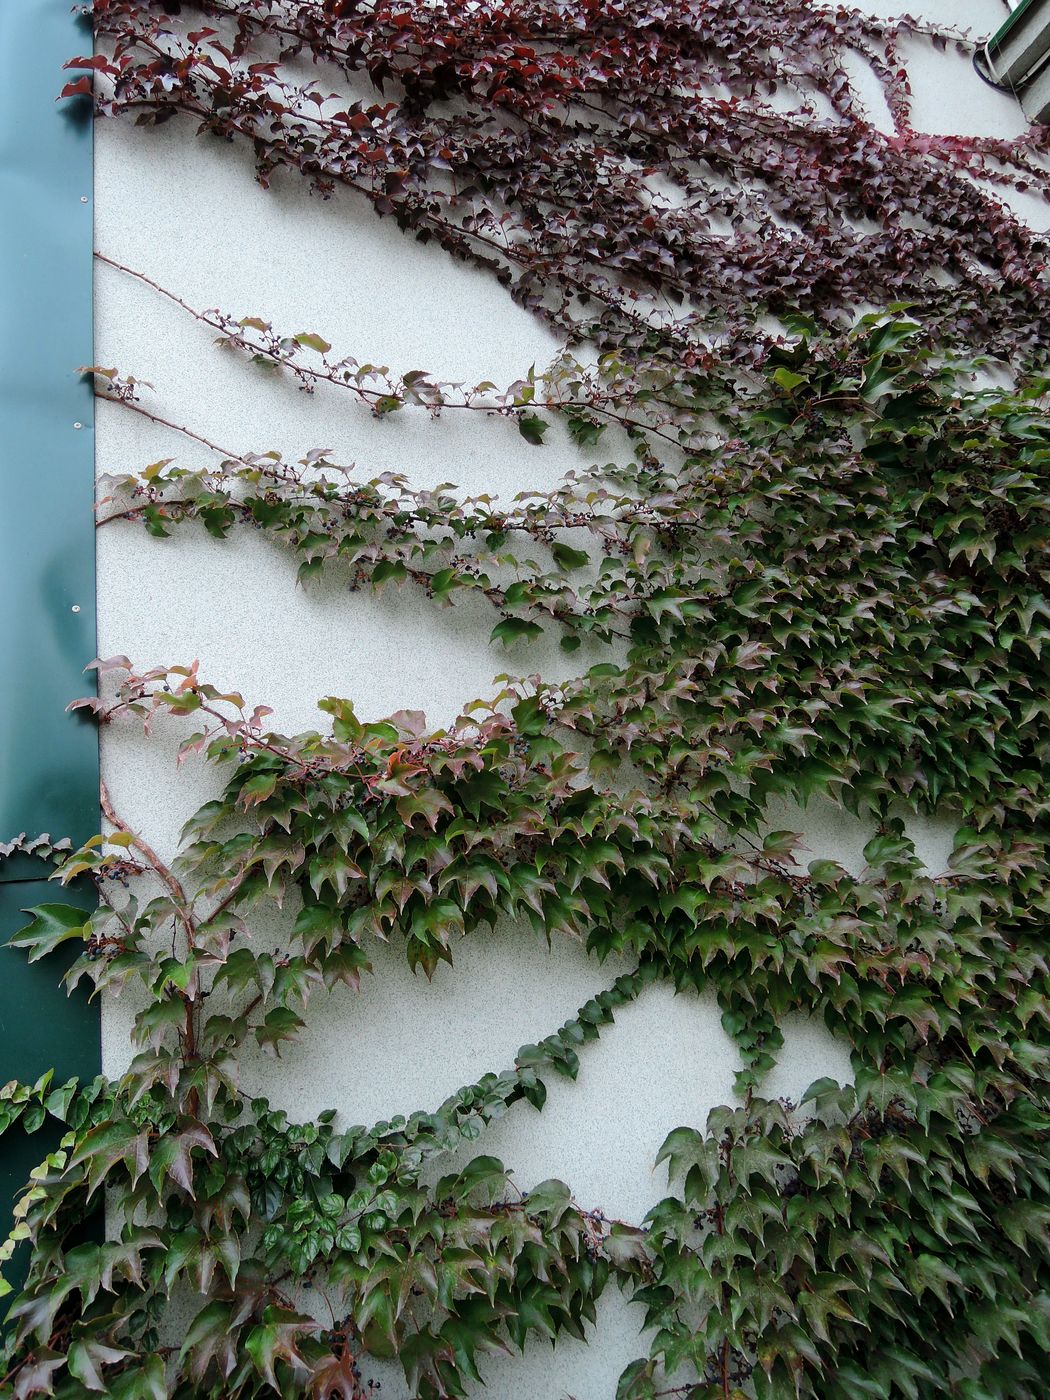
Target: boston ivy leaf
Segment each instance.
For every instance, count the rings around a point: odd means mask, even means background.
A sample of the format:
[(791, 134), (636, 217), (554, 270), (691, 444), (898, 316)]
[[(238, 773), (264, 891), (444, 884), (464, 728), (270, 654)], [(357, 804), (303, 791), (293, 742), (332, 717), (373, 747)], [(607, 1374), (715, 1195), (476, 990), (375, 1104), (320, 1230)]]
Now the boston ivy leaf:
[(300, 332), (293, 338), (300, 345), (314, 350), (320, 354), (325, 355), (332, 349), (331, 344), (315, 333), (304, 333)]
[(561, 568), (569, 571), (581, 568), (589, 562), (589, 556), (585, 551), (573, 548), (559, 541), (554, 541), (551, 546), (551, 552), (556, 561)]
[(33, 916), (31, 922), (8, 938), (8, 946), (28, 950), (28, 961), (36, 962), (65, 942), (75, 939), (86, 940), (90, 935), (90, 927), (85, 922), (85, 913), (83, 909), (57, 904), (46, 904), (27, 911)]
[(550, 425), (547, 421), (535, 414), (520, 414), (517, 421), (520, 434), (532, 445), (542, 445), (543, 438)]
[(542, 634), (542, 627), (534, 622), (514, 617), (506, 617), (492, 629), (490, 641), (500, 641), (508, 646), (517, 641), (523, 639), (531, 641)]

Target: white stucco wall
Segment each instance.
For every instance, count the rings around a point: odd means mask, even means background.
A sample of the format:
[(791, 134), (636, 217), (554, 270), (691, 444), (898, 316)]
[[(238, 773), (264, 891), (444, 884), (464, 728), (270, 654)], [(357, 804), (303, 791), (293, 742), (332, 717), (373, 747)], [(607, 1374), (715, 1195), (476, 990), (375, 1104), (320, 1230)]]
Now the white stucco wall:
[[(152, 131), (105, 121), (97, 125), (96, 247), (152, 276), (196, 305), (264, 317), (291, 331), (316, 330), (348, 353), (402, 370), (424, 366), (443, 379), (510, 381), (559, 348), (544, 326), (513, 304), (494, 281), (412, 241), (346, 197), (321, 202), (290, 177), (260, 190), (245, 151), (199, 138), (178, 121)], [(99, 655), (125, 653), (141, 664), (199, 660), (205, 676), (275, 710), (274, 726), (290, 731), (320, 724), (314, 701), (325, 694), (349, 695), (366, 719), (403, 707), (424, 709), (435, 723), (447, 722), (506, 669), (564, 675), (580, 663), (553, 644), (509, 655), (486, 644), (493, 617), (484, 605), (439, 610), (414, 591), (350, 594), (331, 582), (296, 588), (294, 561), (256, 533), (241, 532), (222, 544), (194, 531), (155, 541), (137, 526), (112, 525), (98, 534)], [(431, 983), (410, 974), (399, 947), (374, 949), (375, 974), (356, 995), (343, 992), (312, 1004), (308, 1033), (280, 1060), (250, 1064), (247, 1083), (300, 1118), (335, 1106), (353, 1123), (435, 1105), (456, 1087), (509, 1064), (518, 1046), (548, 1034), (622, 969), (589, 961), (580, 947), (561, 942), (551, 952), (529, 931), (509, 927), (467, 940)], [(541, 450), (528, 446), (510, 423), (451, 413), (437, 424), (406, 412), (382, 422), (334, 391), (311, 396), (248, 367), (148, 288), (101, 265), (97, 270), (97, 361), (154, 383), (147, 406), (235, 451), (276, 449), (294, 458), (320, 445), (369, 474), (395, 468), (425, 486), (445, 480), (508, 497), (519, 489), (550, 485), (580, 459), (556, 426)], [(521, 1106), (476, 1145), (513, 1165), (523, 1187), (550, 1175), (567, 1179), (582, 1203), (637, 1221), (666, 1191), (666, 1179), (650, 1167), (664, 1134), (681, 1123), (702, 1125), (711, 1106), (731, 1100), (737, 1058), (712, 1001), (654, 986), (586, 1051), (577, 1085), (551, 1079), (544, 1113)], [(217, 789), (215, 776), (191, 761), (176, 773), (173, 754), (183, 731), (172, 725), (148, 742), (128, 725), (102, 731), (102, 770), (117, 808), (163, 853), (173, 853), (180, 824)], [(596, 1346), (564, 1345), (491, 1361), (488, 1394), (502, 1400), (609, 1400), (622, 1366), (642, 1352), (637, 1315), (612, 1293), (604, 1301)], [(929, 130), (1010, 135), (1024, 129), (1016, 104), (981, 84), (965, 59), (922, 51), (911, 55), (917, 125)], [(163, 456), (202, 462), (207, 452), (115, 405), (98, 404), (98, 471), (138, 470)], [(849, 1076), (848, 1052), (819, 1026), (797, 1018), (767, 1091), (794, 1096), (819, 1075)], [(776, 824), (802, 826), (811, 850), (859, 870), (866, 829), (825, 803), (801, 818), (785, 808)], [(910, 12), (990, 33), (1006, 14), (1000, 0), (910, 0)], [(130, 1008), (118, 1002), (103, 1008), (104, 1068), (114, 1075), (128, 1062)], [(928, 866), (942, 870), (952, 840), (949, 817), (913, 831)], [(384, 1400), (403, 1397), (396, 1374), (384, 1367)], [(1045, 221), (1045, 207), (1032, 199), (1022, 212)], [(280, 918), (256, 933), (277, 940)], [(885, 111), (872, 85), (872, 118)]]

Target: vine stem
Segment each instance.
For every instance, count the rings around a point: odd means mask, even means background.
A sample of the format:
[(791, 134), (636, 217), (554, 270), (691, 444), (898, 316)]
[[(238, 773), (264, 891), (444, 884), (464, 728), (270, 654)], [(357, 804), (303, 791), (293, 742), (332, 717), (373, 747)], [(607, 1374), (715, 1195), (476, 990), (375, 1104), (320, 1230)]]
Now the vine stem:
[(180, 915), (188, 936), (192, 940), (195, 929), (192, 918), (188, 912), (191, 903), (183, 887), (170, 868), (141, 836), (132, 831), (114, 809), (105, 781), (100, 781), (100, 806), (103, 814), (112, 826), (129, 837), (131, 842), (166, 886), (180, 908)]
[[(229, 323), (232, 319), (216, 309), (201, 311), (145, 273), (113, 259), (96, 249), (93, 256), (104, 264), (146, 285), (170, 301), (199, 323), (217, 332), (232, 344), (263, 356), (276, 366), (287, 366), (298, 378), (331, 384), (335, 388), (349, 391), (362, 402), (374, 406), (392, 395), (384, 390), (366, 388), (342, 378), (330, 369), (315, 369), (276, 354), (263, 346), (255, 345), (231, 329)], [(644, 432), (682, 450), (686, 450), (679, 437), (654, 425), (605, 406), (616, 399), (608, 394), (581, 400), (536, 399), (531, 406), (540, 407), (552, 413), (575, 409), (595, 414), (619, 425), (629, 432)], [(445, 399), (443, 396), (437, 410), (462, 410), (506, 417), (515, 412), (514, 406)], [(147, 413), (155, 422), (171, 427), (176, 426)], [(211, 448), (215, 445), (192, 433), (188, 434)]]
[[(192, 953), (195, 948), (195, 924), (191, 910), (192, 906), (182, 885), (170, 868), (144, 839), (124, 822), (114, 808), (105, 782), (100, 780), (100, 806), (104, 816), (115, 828), (129, 837), (132, 845), (137, 849), (170, 892), (176, 904), (179, 919), (185, 931), (188, 951)], [(184, 1023), (181, 1035), (184, 1064), (197, 1057), (197, 1030), (195, 1016), (195, 999), (188, 987), (180, 993), (184, 1006)], [(199, 1116), (200, 1100), (198, 1089), (191, 1088), (187, 1097), (187, 1107), (192, 1118)], [(195, 975), (189, 985), (195, 986)]]
[(246, 458), (219, 445), (190, 429), (162, 417), (145, 408), (139, 403), (132, 399), (96, 391), (95, 397), (109, 403), (114, 403), (141, 415), (156, 425), (169, 429), (187, 437), (214, 452), (253, 469), (266, 470)]

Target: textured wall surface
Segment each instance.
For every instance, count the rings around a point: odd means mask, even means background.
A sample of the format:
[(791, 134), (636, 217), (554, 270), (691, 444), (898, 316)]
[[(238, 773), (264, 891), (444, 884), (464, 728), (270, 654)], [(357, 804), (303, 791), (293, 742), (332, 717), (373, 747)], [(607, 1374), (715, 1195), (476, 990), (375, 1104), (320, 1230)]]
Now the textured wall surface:
[[(543, 326), (511, 302), (494, 281), (404, 237), (347, 197), (321, 202), (288, 176), (262, 191), (244, 151), (201, 138), (175, 120), (154, 131), (103, 122), (97, 125), (96, 246), (107, 255), (147, 273), (195, 305), (266, 318), (289, 332), (317, 331), (341, 351), (402, 371), (422, 367), (445, 379), (509, 381), (550, 359), (558, 347)], [(487, 645), (493, 615), (484, 605), (441, 610), (411, 589), (352, 594), (335, 582), (296, 587), (294, 561), (258, 534), (242, 531), (223, 544), (194, 531), (157, 541), (137, 526), (110, 525), (99, 533), (99, 655), (124, 653), (142, 665), (200, 660), (204, 677), (275, 709), (275, 728), (321, 727), (314, 701), (327, 694), (350, 696), (364, 719), (417, 707), (440, 725), (504, 671), (566, 675), (593, 662), (583, 651), (568, 659), (554, 644), (506, 653)], [(260, 1059), (246, 1068), (247, 1085), (303, 1119), (332, 1106), (350, 1123), (435, 1106), (457, 1086), (509, 1065), (519, 1045), (547, 1035), (620, 971), (566, 942), (548, 949), (530, 931), (510, 926), (468, 939), (431, 983), (409, 973), (400, 948), (378, 948), (362, 991), (311, 1002), (309, 1032), (278, 1061)], [(581, 458), (557, 426), (542, 449), (529, 446), (511, 424), (452, 412), (436, 424), (408, 411), (382, 422), (334, 391), (308, 396), (220, 350), (210, 334), (147, 287), (101, 265), (97, 270), (97, 362), (153, 382), (144, 406), (236, 452), (276, 448), (293, 459), (318, 446), (370, 476), (390, 468), (425, 486), (444, 481), (502, 495), (552, 484)], [(523, 1188), (550, 1175), (568, 1180), (580, 1202), (637, 1222), (666, 1191), (666, 1178), (650, 1166), (665, 1133), (684, 1122), (701, 1127), (711, 1106), (730, 1101), (737, 1058), (712, 1001), (654, 986), (583, 1052), (578, 1084), (555, 1081), (543, 1114), (520, 1105), (477, 1144), (512, 1165)], [(102, 732), (103, 772), (118, 811), (165, 855), (175, 851), (180, 824), (215, 791), (217, 777), (191, 761), (176, 771), (174, 754), (183, 732), (172, 724), (148, 742), (127, 725)], [(488, 1395), (504, 1400), (606, 1400), (622, 1367), (640, 1351), (637, 1313), (612, 1294), (604, 1300), (596, 1346), (564, 1344), (490, 1362)], [(981, 84), (963, 57), (911, 55), (917, 126), (933, 131), (1010, 135), (1024, 129), (1016, 104)], [(203, 464), (207, 451), (117, 405), (100, 403), (97, 438), (99, 472), (138, 470), (164, 456)], [(794, 1097), (818, 1076), (849, 1077), (848, 1051), (818, 1025), (799, 1019), (787, 1027), (787, 1044), (766, 1091)], [(804, 830), (811, 851), (859, 871), (867, 832), (861, 822), (819, 803), (801, 815), (784, 806), (774, 824)], [(910, 12), (990, 33), (1007, 13), (999, 0), (910, 0)], [(118, 1002), (103, 1009), (104, 1067), (117, 1074), (128, 1060), (130, 1007)], [(952, 822), (947, 815), (912, 831), (927, 866), (940, 872), (951, 848)], [(885, 122), (885, 106), (869, 75), (860, 74), (875, 121)], [(253, 930), (260, 941), (278, 940), (288, 909)], [(404, 1386), (384, 1367), (383, 1400), (400, 1400)], [(885, 15), (901, 7), (872, 0), (862, 8)]]

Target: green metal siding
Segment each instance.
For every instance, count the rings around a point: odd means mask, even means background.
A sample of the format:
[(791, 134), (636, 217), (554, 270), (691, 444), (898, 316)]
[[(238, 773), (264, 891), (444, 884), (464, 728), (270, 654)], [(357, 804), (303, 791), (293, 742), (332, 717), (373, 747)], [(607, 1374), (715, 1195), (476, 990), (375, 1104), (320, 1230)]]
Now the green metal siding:
[[(66, 704), (92, 687), (82, 668), (95, 656), (93, 505), (93, 395), (90, 383), (75, 370), (92, 362), (92, 136), (90, 99), (54, 100), (69, 75), (61, 72), (64, 60), (91, 48), (91, 34), (71, 14), (70, 0), (20, 0), (0, 6), (0, 305), (0, 665), (0, 839), (45, 831), (82, 841), (97, 828), (97, 738), (92, 723), (64, 714)], [(0, 879), (27, 878), (40, 872), (3, 863)]]
[[(95, 654), (93, 483), (93, 397), (90, 383), (75, 371), (92, 360), (92, 137), (90, 98), (55, 101), (68, 76), (61, 71), (66, 59), (91, 50), (91, 29), (71, 13), (71, 0), (0, 0), (0, 666), (0, 840), (47, 831), (79, 842), (98, 829), (98, 758), (95, 725), (65, 713), (67, 703), (93, 687), (82, 670)], [(59, 981), (71, 957), (57, 954), (30, 967), (22, 953), (0, 947), (0, 1084), (14, 1078), (30, 1082), (52, 1067), (57, 1079), (94, 1077), (100, 1066), (99, 1016), (82, 991), (68, 999)], [(0, 863), (0, 945), (26, 922), (23, 910), (47, 901), (91, 906), (92, 891), (66, 892), (42, 879), (41, 862), (17, 857)], [(0, 1239), (7, 1232), (11, 1199), (62, 1132), (52, 1123), (29, 1137), (16, 1130), (0, 1137)]]

